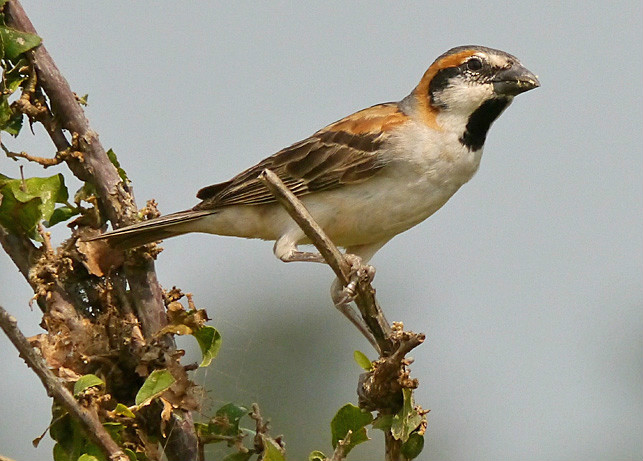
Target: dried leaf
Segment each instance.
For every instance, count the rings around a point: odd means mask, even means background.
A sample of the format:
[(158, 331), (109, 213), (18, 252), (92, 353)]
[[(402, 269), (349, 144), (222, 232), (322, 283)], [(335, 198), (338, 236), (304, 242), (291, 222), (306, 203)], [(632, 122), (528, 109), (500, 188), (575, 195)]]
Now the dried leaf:
[(101, 277), (110, 271), (110, 269), (122, 266), (124, 259), (124, 252), (115, 250), (109, 246), (106, 242), (100, 240), (88, 242), (79, 240), (76, 243), (76, 248), (84, 257), (83, 264), (91, 274)]

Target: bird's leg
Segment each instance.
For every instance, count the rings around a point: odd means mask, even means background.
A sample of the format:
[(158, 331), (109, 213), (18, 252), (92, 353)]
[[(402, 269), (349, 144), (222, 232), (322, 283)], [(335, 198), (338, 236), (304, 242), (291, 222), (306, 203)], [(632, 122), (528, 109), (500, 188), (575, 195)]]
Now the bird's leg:
[[(352, 323), (369, 342), (377, 351), (379, 346), (378, 347), (376, 340), (364, 321), (361, 317), (351, 305), (350, 301), (345, 303), (335, 303), (335, 307)], [(331, 296), (333, 295), (335, 282), (340, 282), (336, 279), (331, 290)]]
[(324, 263), (326, 262), (320, 253), (315, 252), (293, 251), (286, 255), (280, 256), (279, 259), (284, 262), (309, 262)]
[(296, 243), (300, 236), (298, 235), (292, 235), (286, 234), (276, 241), (273, 250), (275, 256), (284, 262), (296, 262), (300, 261), (305, 262), (310, 262), (325, 263), (325, 261), (319, 252), (308, 252), (300, 251)]
[(331, 287), (331, 297), (337, 309), (344, 314), (373, 345), (377, 347), (372, 334), (364, 321), (358, 313), (351, 307), (351, 302), (355, 299), (357, 286), (360, 282), (365, 281), (369, 282), (374, 278), (375, 270), (373, 266), (363, 264), (361, 257), (349, 253), (344, 255), (345, 260), (350, 264), (349, 284), (345, 285), (336, 277)]

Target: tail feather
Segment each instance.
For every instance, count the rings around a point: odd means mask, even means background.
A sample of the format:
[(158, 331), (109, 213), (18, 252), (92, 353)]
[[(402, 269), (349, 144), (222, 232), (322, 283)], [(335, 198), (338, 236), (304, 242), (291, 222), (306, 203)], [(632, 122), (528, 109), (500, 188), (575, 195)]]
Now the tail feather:
[(203, 210), (199, 211), (191, 210), (187, 210), (162, 216), (111, 231), (101, 235), (87, 239), (88, 241), (101, 240), (105, 241), (114, 248), (123, 249), (129, 249), (149, 243), (184, 234), (193, 231), (186, 224), (200, 219), (214, 212), (211, 210)]

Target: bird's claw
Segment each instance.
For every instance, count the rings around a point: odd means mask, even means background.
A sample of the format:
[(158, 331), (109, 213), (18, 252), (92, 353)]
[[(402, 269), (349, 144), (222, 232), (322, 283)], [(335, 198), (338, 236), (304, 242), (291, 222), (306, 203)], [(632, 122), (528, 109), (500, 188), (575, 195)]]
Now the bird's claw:
[(352, 302), (355, 298), (357, 294), (357, 288), (360, 283), (369, 283), (374, 279), (375, 273), (375, 268), (370, 265), (362, 263), (362, 260), (359, 256), (351, 254), (346, 254), (344, 257), (350, 266), (349, 283), (336, 292), (333, 293), (333, 300), (336, 305), (346, 305)]

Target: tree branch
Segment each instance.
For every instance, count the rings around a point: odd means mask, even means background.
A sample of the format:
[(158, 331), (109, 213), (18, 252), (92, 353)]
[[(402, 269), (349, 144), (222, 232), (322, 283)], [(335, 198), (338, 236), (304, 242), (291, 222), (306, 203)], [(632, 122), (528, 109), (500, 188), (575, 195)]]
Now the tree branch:
[[(260, 178), (279, 202), (301, 228), (335, 273), (338, 278), (346, 287), (350, 282), (350, 265), (339, 250), (315, 221), (301, 202), (285, 185), (274, 172), (267, 169), (260, 174)], [(356, 294), (355, 302), (366, 324), (373, 335), (377, 344), (379, 354), (385, 356), (390, 354), (394, 349), (394, 345), (391, 339), (392, 330), (380, 306), (375, 297), (375, 291), (368, 280), (358, 282), (356, 289)]]
[(27, 364), (38, 376), (46, 389), (48, 394), (52, 397), (80, 422), (88, 437), (101, 448), (111, 461), (128, 461), (129, 459), (104, 428), (96, 415), (87, 409), (80, 406), (68, 389), (64, 387), (60, 380), (50, 371), (42, 357), (38, 356), (27, 340), (19, 329), (15, 318), (10, 315), (4, 308), (0, 306), (0, 325)]
[[(66, 80), (61, 73), (43, 44), (25, 54), (35, 72), (37, 83), (50, 100), (51, 114), (44, 125), (58, 151), (63, 151), (72, 147), (74, 151), (82, 152), (82, 156), (67, 156), (65, 160), (70, 169), (79, 179), (90, 183), (95, 187), (100, 207), (115, 228), (137, 220), (137, 208), (129, 186), (120, 177), (117, 170), (106, 154), (96, 132), (92, 130), (81, 106)], [(134, 306), (141, 323), (144, 336), (151, 340), (167, 322), (161, 287), (157, 280), (152, 257), (145, 257), (124, 266)], [(197, 439), (193, 427), (189, 428), (187, 424), (176, 424), (169, 437), (183, 441), (178, 444), (168, 440), (166, 454), (170, 460), (188, 460), (187, 454), (196, 453)], [(21, 31), (38, 34), (18, 0), (11, 0), (4, 5), (5, 20), (8, 26)], [(171, 350), (176, 347), (173, 338), (169, 337), (164, 341)], [(183, 421), (192, 421), (191, 416), (187, 412), (181, 416)], [(70, 141), (65, 135), (63, 130), (68, 130)], [(19, 265), (22, 272), (29, 269)]]
[[(395, 323), (392, 328), (387, 321), (380, 306), (375, 297), (375, 292), (369, 279), (360, 279), (357, 284), (355, 302), (369, 330), (375, 339), (380, 358), (374, 362), (372, 370), (360, 376), (358, 387), (359, 406), (364, 409), (390, 415), (395, 414), (402, 406), (404, 388), (415, 389), (418, 385), (417, 380), (410, 378), (410, 371), (408, 367), (413, 360), (405, 358), (407, 353), (422, 343), (425, 338), (424, 334), (404, 331), (402, 323)], [(267, 169), (261, 173), (259, 177), (270, 191), (300, 227), (345, 286), (351, 281), (350, 264), (313, 218), (301, 202), (285, 185), (274, 172)], [(385, 456), (387, 461), (397, 461), (402, 459), (401, 449), (402, 441), (395, 438), (390, 429), (385, 432)], [(331, 460), (343, 460), (345, 456), (344, 447), (339, 444)]]

